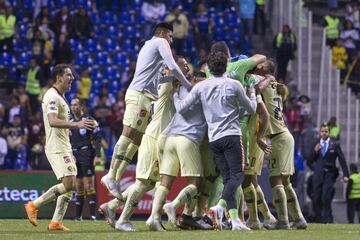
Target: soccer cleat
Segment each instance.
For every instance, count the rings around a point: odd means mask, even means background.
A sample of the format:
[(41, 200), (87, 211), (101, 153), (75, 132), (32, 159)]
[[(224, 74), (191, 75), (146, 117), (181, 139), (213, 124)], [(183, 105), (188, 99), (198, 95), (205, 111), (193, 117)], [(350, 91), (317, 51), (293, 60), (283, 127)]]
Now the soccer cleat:
[(255, 221), (249, 221), (249, 218), (247, 222), (246, 221), (246, 226), (253, 230), (258, 230), (262, 228), (260, 221), (258, 219)]
[(210, 217), (206, 214), (204, 214), (202, 218), (203, 221), (207, 224), (211, 226), (212, 226), (212, 221), (211, 217)]
[(224, 213), (224, 211), (223, 207), (217, 205), (210, 208), (210, 214), (212, 218), (213, 225), (213, 229), (219, 231), (223, 230), (222, 229), (222, 221)]
[(115, 180), (113, 179), (109, 179), (108, 174), (105, 174), (101, 179), (101, 184), (105, 186), (112, 195), (118, 199), (121, 200), (123, 199), (120, 189), (119, 183)]
[(269, 229), (273, 228), (274, 224), (275, 226), (277, 222), (277, 219), (273, 216), (271, 216), (270, 219), (264, 220), (263, 225), (264, 228)]
[(176, 222), (176, 210), (171, 203), (166, 203), (165, 205), (164, 203), (163, 209), (165, 213), (166, 213), (168, 217), (168, 221), (174, 229), (175, 228), (177, 227)]
[(231, 220), (232, 230), (232, 231), (241, 230), (250, 231), (251, 229), (246, 226), (240, 219), (233, 219), (235, 220)]
[(146, 224), (152, 232), (153, 231), (166, 231), (165, 229), (159, 220), (155, 220), (151, 215), (146, 222)]
[(102, 203), (104, 204), (100, 205), (99, 210), (98, 208), (99, 213), (103, 215), (106, 221), (111, 227), (115, 228), (115, 221), (116, 215), (115, 211), (112, 210), (108, 205), (108, 203)]
[(267, 227), (268, 230), (287, 230), (291, 229), (290, 226), (289, 222), (287, 221), (279, 221), (275, 224), (273, 224)]
[(291, 227), (293, 229), (306, 229), (308, 225), (305, 219), (303, 218), (301, 219), (300, 219), (294, 222)]
[(34, 205), (35, 204), (31, 201), (26, 204), (25, 205), (25, 209), (27, 216), (28, 219), (33, 226), (37, 226), (38, 224), (37, 220), (38, 208)]
[(70, 231), (70, 229), (64, 226), (62, 222), (55, 221), (51, 221), (48, 226), (48, 231)]
[(136, 229), (131, 222), (127, 222), (123, 223), (116, 222), (115, 227), (116, 230), (128, 232), (133, 232), (137, 231)]
[(96, 221), (96, 219), (97, 221), (96, 216), (91, 216), (90, 219), (92, 221)]
[(204, 218), (201, 218), (198, 220), (195, 221), (202, 227), (202, 230), (209, 230), (213, 229), (212, 225), (209, 224), (202, 219)]
[(83, 219), (81, 215), (80, 217), (76, 217), (75, 220), (76, 221), (83, 221)]

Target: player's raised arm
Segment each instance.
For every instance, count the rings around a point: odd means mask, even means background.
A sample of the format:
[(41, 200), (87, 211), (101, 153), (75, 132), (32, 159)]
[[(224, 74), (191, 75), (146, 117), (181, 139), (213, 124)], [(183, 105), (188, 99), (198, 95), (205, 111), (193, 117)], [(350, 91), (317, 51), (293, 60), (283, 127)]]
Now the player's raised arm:
[(248, 59), (252, 59), (255, 66), (262, 63), (266, 61), (266, 56), (260, 54), (256, 54), (254, 55)]
[(257, 135), (257, 139), (256, 140), (258, 145), (265, 153), (270, 154), (271, 152), (271, 145), (266, 144), (264, 140), (263, 139), (264, 134), (268, 127), (269, 118), (269, 114), (264, 103), (263, 102), (260, 95), (257, 95), (257, 107), (256, 111), (259, 117), (259, 131)]
[(160, 54), (164, 60), (164, 62), (177, 79), (181, 82), (181, 86), (182, 85), (188, 89), (191, 89), (191, 84), (186, 78), (179, 67), (176, 63), (173, 57), (169, 43), (164, 39), (164, 40), (160, 42), (158, 49), (159, 49)]

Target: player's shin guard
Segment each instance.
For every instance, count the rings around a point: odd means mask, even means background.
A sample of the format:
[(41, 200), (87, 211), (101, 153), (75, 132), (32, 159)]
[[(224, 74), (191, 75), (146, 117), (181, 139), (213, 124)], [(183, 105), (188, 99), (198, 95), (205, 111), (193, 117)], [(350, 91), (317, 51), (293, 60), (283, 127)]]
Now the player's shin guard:
[(285, 190), (287, 201), (287, 202), (289, 213), (291, 217), (294, 221), (297, 221), (301, 219), (304, 219), (304, 217), (301, 211), (297, 196), (291, 184), (289, 184), (286, 188), (285, 186)]
[(121, 135), (117, 143), (116, 143), (112, 157), (111, 163), (109, 171), (109, 179), (115, 180), (117, 173), (118, 170), (120, 165), (123, 161), (125, 157), (125, 155), (129, 145), (132, 143), (132, 140), (129, 138), (125, 136)]
[(49, 189), (43, 194), (33, 202), (36, 208), (40, 208), (41, 206), (53, 201), (58, 197), (63, 194), (67, 192), (63, 183), (61, 183), (54, 186)]
[(84, 192), (77, 192), (76, 195), (76, 204), (75, 202), (76, 208), (76, 218), (79, 219), (81, 218), (82, 214), (83, 207), (84, 203)]
[(196, 195), (197, 195), (198, 191), (196, 186), (192, 184), (190, 184), (183, 189), (180, 192), (177, 196), (172, 202), (173, 207), (176, 209), (180, 206), (186, 203), (192, 204), (191, 203), (191, 202)]
[(244, 189), (244, 195), (247, 206), (249, 210), (249, 217), (250, 221), (258, 221), (257, 205), (256, 192), (254, 187), (251, 183), (251, 185)]
[(160, 220), (160, 213), (162, 208), (166, 201), (166, 196), (168, 195), (169, 191), (170, 190), (161, 185), (156, 188), (156, 189), (153, 200), (153, 203), (151, 215), (155, 220)]
[(278, 217), (279, 220), (283, 222), (288, 222), (288, 217), (287, 206), (285, 190), (283, 185), (276, 185), (276, 186), (272, 188), (272, 192), (273, 202), (275, 206)]
[(224, 188), (222, 177), (218, 176), (220, 177), (217, 177), (212, 186), (209, 193), (208, 206), (208, 208), (215, 206), (219, 201), (222, 195)]
[(128, 166), (132, 160), (134, 156), (138, 149), (138, 146), (132, 143), (128, 146), (128, 147), (124, 156), (124, 160), (121, 163), (117, 171), (115, 180), (119, 182), (122, 176), (126, 170)]
[(70, 200), (72, 196), (72, 191), (70, 191), (58, 197), (57, 201), (56, 206), (52, 220), (53, 221), (60, 222), (62, 221), (65, 214)]
[(118, 221), (120, 223), (124, 223), (129, 222), (129, 220), (138, 204), (138, 203), (144, 194), (146, 192), (154, 188), (154, 185), (150, 182), (152, 181), (144, 180), (139, 180), (137, 179), (135, 183), (131, 186), (126, 202), (123, 210)]
[(89, 207), (90, 215), (91, 217), (95, 217), (96, 205), (96, 191), (94, 190), (90, 192), (87, 192), (87, 196), (86, 196)]
[(258, 211), (262, 214), (265, 220), (269, 220), (272, 216), (272, 215), (267, 204), (262, 190), (260, 186), (261, 185), (257, 185), (256, 189), (255, 187), (256, 192), (257, 204)]

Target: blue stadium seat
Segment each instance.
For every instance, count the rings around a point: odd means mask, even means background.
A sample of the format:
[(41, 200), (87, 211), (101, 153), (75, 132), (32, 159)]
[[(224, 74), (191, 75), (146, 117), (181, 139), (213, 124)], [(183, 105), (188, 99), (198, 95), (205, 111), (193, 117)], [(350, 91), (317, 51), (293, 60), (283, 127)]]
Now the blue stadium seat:
[(236, 27), (240, 25), (240, 20), (235, 12), (231, 12), (228, 14), (226, 14), (226, 24), (231, 27)]
[(216, 27), (223, 27), (225, 23), (224, 19), (219, 13), (217, 16), (216, 14), (214, 18), (213, 18), (215, 26)]
[(102, 47), (104, 47), (101, 49), (109, 52), (110, 51), (114, 51), (119, 49), (119, 47), (116, 42), (117, 41), (110, 38), (106, 38), (104, 42)]
[(69, 9), (70, 10), (72, 6), (72, 4), (71, 0), (59, 0), (55, 1), (56, 3), (56, 7), (61, 8), (63, 6), (67, 5)]
[(105, 11), (102, 16), (101, 21), (102, 24), (108, 25), (112, 25), (116, 24), (117, 20), (116, 14), (113, 13), (109, 11)]
[(219, 27), (216, 27), (213, 32), (213, 36), (214, 40), (219, 41), (224, 39), (225, 32), (223, 28)]
[(117, 38), (119, 36), (119, 32), (118, 28), (113, 26), (109, 26), (107, 32), (107, 36), (111, 38)]
[(14, 38), (13, 43), (14, 43), (13, 47), (14, 45), (14, 49), (16, 52), (20, 52), (23, 51), (24, 47), (24, 41), (20, 39)]
[(90, 76), (92, 80), (97, 79), (98, 74), (100, 73), (100, 69), (97, 67), (92, 67), (90, 70)]
[(110, 93), (111, 93), (115, 94), (120, 88), (121, 90), (120, 81), (118, 79), (114, 79), (110, 81), (109, 82), (109, 89)]
[(101, 86), (102, 85), (100, 81), (98, 80), (94, 80), (92, 83), (92, 87), (91, 91), (96, 94), (99, 93)]
[(85, 46), (85, 50), (92, 52), (97, 51), (95, 50), (100, 50), (100, 47), (95, 39), (93, 39), (89, 38), (86, 42)]
[(92, 64), (92, 60), (91, 57), (88, 52), (78, 52), (76, 58), (76, 60), (75, 60), (77, 64), (85, 66), (88, 66)]
[(71, 38), (69, 41), (70, 45), (72, 51), (77, 52), (81, 51), (83, 49), (82, 46), (81, 42), (79, 40)]
[(143, 1), (144, 0), (135, 0), (131, 1), (131, 9), (133, 9), (139, 11), (141, 8)]
[(19, 32), (20, 38), (25, 38), (26, 36), (26, 34), (29, 28), (29, 27), (25, 25), (27, 24), (20, 24), (19, 22)]
[(116, 75), (117, 73), (116, 68), (110, 67), (106, 67), (108, 68), (105, 68), (103, 75), (104, 79), (111, 80), (112, 80), (116, 79)]
[(95, 12), (90, 11), (89, 13), (88, 11), (89, 16), (91, 20), (94, 25), (98, 24), (100, 22), (99, 19), (98, 14)]
[(136, 27), (131, 26), (127, 26), (124, 31), (124, 36), (127, 38), (132, 38), (132, 39), (136, 37), (139, 37), (140, 35), (137, 31)]
[(102, 66), (106, 65), (110, 65), (111, 63), (111, 61), (109, 57), (107, 52), (97, 52), (96, 55), (95, 59), (94, 64)]
[(138, 48), (135, 43), (135, 42), (129, 39), (128, 39), (123, 43), (122, 50), (128, 52), (133, 52), (138, 50)]
[(118, 52), (119, 53), (115, 54), (114, 59), (114, 65), (122, 67), (126, 67), (128, 65), (129, 61), (128, 57), (127, 57), (126, 53), (122, 53)]
[(127, 11), (124, 11), (120, 13), (119, 16), (118, 20), (118, 24), (123, 25), (129, 25), (133, 24), (135, 18), (131, 13)]
[(242, 39), (241, 33), (239, 29), (235, 28), (231, 31), (230, 30), (231, 39), (235, 41), (240, 42)]
[(36, 1), (30, 0), (24, 0), (23, 5), (22, 7), (26, 9), (33, 9), (35, 6)]
[(28, 66), (30, 62), (30, 54), (29, 54), (26, 52), (22, 52), (19, 56), (17, 62), (18, 65), (24, 66)]

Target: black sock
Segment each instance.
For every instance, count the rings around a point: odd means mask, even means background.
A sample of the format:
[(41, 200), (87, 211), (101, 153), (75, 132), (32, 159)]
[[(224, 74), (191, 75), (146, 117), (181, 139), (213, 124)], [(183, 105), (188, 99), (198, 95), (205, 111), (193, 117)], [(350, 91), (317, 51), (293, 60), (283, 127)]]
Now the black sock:
[(82, 214), (82, 211), (84, 203), (84, 194), (82, 193), (78, 193), (76, 197), (76, 218), (81, 218)]
[(92, 192), (87, 194), (87, 199), (89, 207), (90, 214), (91, 216), (95, 216), (96, 208), (96, 192), (94, 191)]

